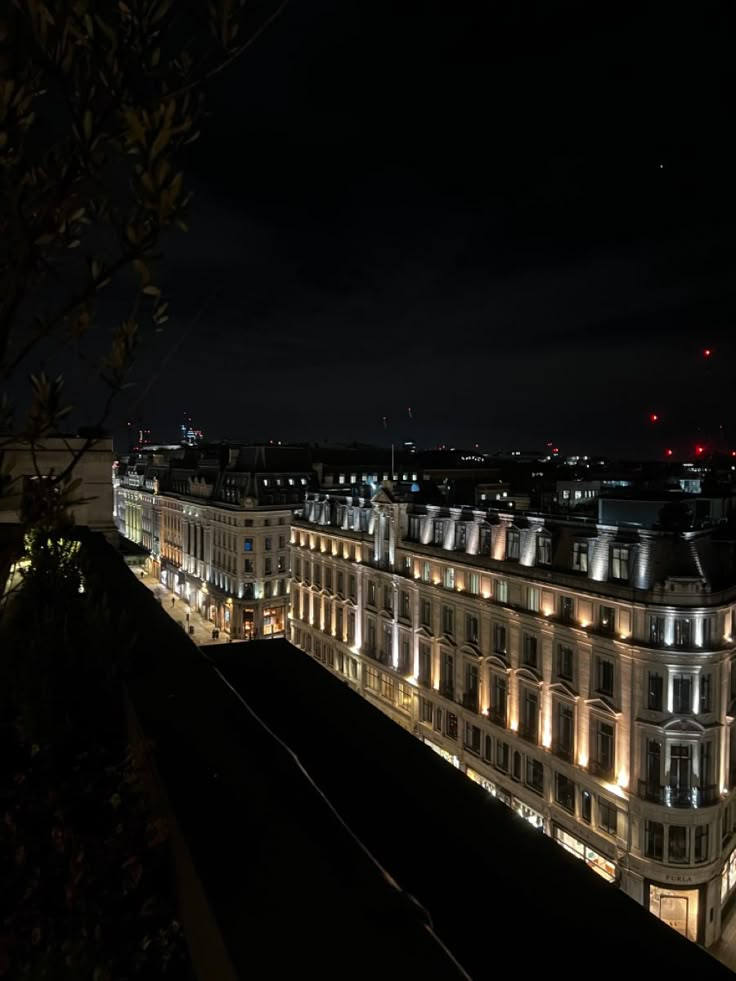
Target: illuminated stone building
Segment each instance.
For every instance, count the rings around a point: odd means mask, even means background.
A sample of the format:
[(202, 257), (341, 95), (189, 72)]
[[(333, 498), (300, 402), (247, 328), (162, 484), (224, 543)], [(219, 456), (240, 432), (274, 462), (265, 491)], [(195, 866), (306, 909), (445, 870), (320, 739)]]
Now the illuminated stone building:
[(700, 522), (681, 532), (615, 521), (615, 505), (608, 505), (607, 521), (508, 513), (496, 509), (448, 508), (423, 497), (417, 484), (388, 483), (360, 497), (339, 492), (310, 494), (292, 522), (290, 640), (433, 749), (605, 878), (691, 939), (709, 946), (720, 934), (722, 908), (736, 886), (736, 746), (731, 704), (734, 693), (732, 623), (736, 591), (733, 544), (727, 524)]
[[(186, 600), (216, 627), (235, 638), (284, 636), (289, 588), (289, 530), (292, 510), (301, 502), (313, 479), (308, 457), (299, 447), (214, 445), (209, 447), (185, 447), (171, 453), (166, 460), (133, 458), (124, 463), (115, 490), (116, 517), (121, 533), (151, 550), (151, 568), (165, 586)], [(150, 546), (144, 536), (147, 523), (155, 530)]]

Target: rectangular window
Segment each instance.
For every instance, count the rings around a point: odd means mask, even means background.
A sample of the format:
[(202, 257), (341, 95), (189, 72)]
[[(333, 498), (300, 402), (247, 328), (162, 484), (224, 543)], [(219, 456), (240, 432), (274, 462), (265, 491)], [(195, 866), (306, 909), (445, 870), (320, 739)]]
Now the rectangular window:
[(432, 724), (433, 718), (433, 703), (429, 700), (421, 697), (420, 702), (420, 715), (421, 721), (430, 725)]
[(481, 749), (481, 730), (476, 726), (466, 722), (464, 725), (464, 747), (476, 755), (480, 755)]
[(421, 625), (430, 629), (432, 625), (431, 616), (431, 602), (423, 598), (420, 603), (420, 619)]
[(272, 571), (272, 565), (270, 557), (264, 558), (264, 575), (271, 575)]
[(399, 648), (399, 659), (398, 670), (403, 674), (409, 674), (412, 670), (411, 659), (410, 640), (408, 636), (402, 635), (400, 639)]
[(467, 527), (465, 523), (457, 522), (455, 528), (455, 548), (459, 550), (463, 550), (466, 548), (467, 538)]
[(592, 821), (592, 796), (589, 791), (584, 789), (581, 794), (581, 819), (590, 825)]
[(315, 562), (313, 568), (313, 582), (316, 587), (321, 587), (321, 576), (322, 572), (321, 565)]
[(669, 788), (671, 803), (676, 806), (688, 806), (691, 802), (692, 768), (692, 762), (691, 745), (686, 744), (675, 744), (670, 747), (670, 765)]
[(356, 616), (354, 612), (350, 611), (348, 613), (347, 644), (351, 646), (355, 643), (355, 634)]
[(478, 617), (472, 614), (466, 614), (466, 642), (473, 645), (477, 645), (479, 641), (479, 624)]
[(370, 657), (375, 657), (376, 653), (376, 628), (375, 621), (371, 618), (367, 618), (366, 621), (366, 652)]
[(454, 629), (454, 612), (453, 608), (446, 606), (442, 606), (442, 627), (443, 633), (449, 636), (452, 636)]
[(507, 708), (508, 692), (507, 679), (503, 676), (494, 674), (492, 688), (492, 703), (489, 712), (489, 718), (498, 725), (505, 727), (507, 722)]
[(615, 608), (604, 606), (600, 606), (598, 612), (598, 628), (601, 633), (608, 636), (612, 636), (615, 632)]
[(374, 581), (370, 580), (368, 582), (368, 589), (367, 602), (369, 606), (376, 607), (376, 585)]
[(487, 762), (492, 763), (493, 759), (493, 741), (490, 735), (486, 734), (484, 741), (484, 758)]
[(527, 757), (526, 764), (526, 785), (535, 792), (542, 796), (544, 791), (543, 772), (543, 766), (540, 761)]
[(702, 622), (702, 641), (701, 646), (706, 649), (710, 649), (712, 645), (712, 618), (705, 617)]
[(453, 713), (448, 711), (446, 714), (446, 718), (445, 735), (449, 738), (457, 740), (458, 736), (458, 717)]
[(699, 713), (707, 713), (711, 711), (712, 685), (712, 674), (700, 674), (699, 701)]
[(557, 649), (557, 673), (558, 677), (564, 680), (573, 681), (573, 676), (574, 665), (573, 658), (573, 651), (571, 647), (560, 644)]
[(444, 587), (447, 589), (455, 589), (455, 571), (454, 567), (448, 567), (450, 566), (444, 568)]
[(393, 587), (389, 585), (385, 585), (383, 588), (383, 609), (388, 612), (393, 612)]
[(538, 666), (538, 644), (537, 639), (534, 635), (525, 634), (523, 638), (522, 661), (523, 665), (536, 670)]
[(692, 688), (693, 676), (688, 674), (677, 674), (673, 676), (673, 712), (679, 714), (688, 714), (692, 712)]
[(548, 566), (551, 564), (552, 550), (552, 546), (551, 537), (548, 535), (539, 535), (537, 539), (537, 564), (541, 566)]
[(594, 771), (601, 776), (612, 776), (614, 768), (614, 738), (615, 734), (613, 725), (598, 720), (595, 727), (595, 746)]
[(425, 561), (422, 566), (422, 579), (425, 583), (429, 583), (431, 580), (431, 562)]
[(494, 587), (495, 592), (494, 596), (497, 602), (506, 604), (508, 601), (508, 583), (504, 580), (496, 579)]
[(267, 552), (271, 550), (271, 544), (272, 540), (270, 536), (266, 536), (264, 539), (264, 548)]
[(647, 701), (647, 709), (654, 711), (662, 711), (663, 705), (663, 676), (656, 672), (648, 672), (648, 678)]
[(336, 590), (339, 595), (342, 596), (344, 595), (344, 573), (339, 571), (338, 571), (336, 575)]
[(325, 566), (324, 575), (324, 581), (325, 589), (330, 592), (332, 591), (332, 570), (330, 566)]
[(498, 623), (494, 623), (493, 628), (493, 648), (494, 652), (503, 656), (507, 656), (507, 633), (505, 625)]
[(393, 636), (393, 628), (391, 624), (384, 623), (382, 635), (382, 647), (381, 651), (384, 663), (388, 663), (392, 659)]
[(253, 538), (244, 538), (244, 551), (249, 552), (253, 550)]
[(566, 703), (558, 702), (557, 707), (556, 730), (553, 750), (561, 758), (571, 762), (573, 756), (574, 746), (574, 710), (572, 706)]
[(496, 767), (503, 772), (508, 772), (509, 768), (509, 747), (507, 743), (499, 741), (497, 741), (496, 748)]
[[(705, 794), (710, 794), (716, 789), (710, 785), (713, 783), (712, 768), (712, 763), (711, 742), (707, 741), (700, 744), (700, 757), (699, 778), (701, 797)], [(706, 804), (706, 801), (701, 802)]]
[(678, 617), (674, 619), (674, 646), (681, 648), (692, 648), (694, 639), (693, 634), (693, 622), (690, 618), (684, 617)]
[(575, 571), (588, 572), (588, 542), (577, 541), (573, 543), (573, 568)]
[(402, 592), (400, 594), (400, 617), (405, 620), (410, 620), (410, 599), (409, 594)]
[(420, 643), (419, 647), (418, 670), (418, 683), (422, 686), (427, 687), (431, 687), (432, 682), (431, 671), (431, 653), (429, 645), (425, 643)]
[(614, 666), (613, 662), (605, 658), (598, 658), (597, 665), (597, 691), (608, 696), (613, 696), (614, 690)]
[(664, 645), (665, 640), (665, 618), (662, 616), (651, 616), (649, 623), (649, 639), (651, 645), (658, 646)]
[(467, 577), (468, 589), (468, 593), (473, 596), (478, 596), (480, 593), (480, 575), (477, 573), (470, 573)]
[(454, 698), (454, 658), (452, 654), (444, 652), (440, 656), (440, 691), (443, 696), (450, 699)]
[(507, 534), (507, 548), (506, 555), (507, 559), (518, 561), (520, 556), (520, 535), (519, 531), (510, 528)]
[(598, 825), (602, 830), (611, 835), (617, 834), (617, 808), (610, 802), (604, 798), (598, 796)]
[(348, 593), (349, 597), (352, 601), (356, 601), (357, 596), (356, 581), (356, 577), (353, 575), (349, 575), (348, 580)]
[(628, 581), (629, 577), (629, 548), (624, 546), (614, 545), (611, 551), (611, 578), (617, 580)]
[(663, 850), (664, 828), (662, 823), (654, 821), (647, 820), (645, 827), (645, 856), (660, 861), (663, 859)]
[(539, 702), (538, 692), (529, 689), (525, 689), (523, 694), (522, 705), (522, 717), (519, 724), (519, 735), (535, 744), (538, 740)]
[(573, 597), (565, 596), (560, 596), (560, 603), (559, 614), (561, 620), (566, 623), (570, 623), (574, 621), (575, 613), (575, 602)]
[(530, 586), (527, 592), (527, 607), (529, 611), (537, 613), (540, 611), (540, 590), (538, 587)]
[(464, 687), (463, 704), (474, 711), (478, 712), (479, 682), (479, 673), (477, 665), (466, 662), (465, 667)]
[(695, 846), (694, 863), (704, 863), (708, 861), (709, 855), (709, 825), (699, 825), (695, 827)]
[(575, 810), (575, 784), (570, 778), (560, 773), (555, 773), (555, 799), (557, 803), (570, 813), (573, 814)]
[(670, 863), (683, 864), (689, 862), (688, 833), (688, 826), (670, 825), (668, 831), (669, 846), (668, 851), (668, 859)]
[(436, 545), (442, 546), (444, 542), (444, 522), (440, 520), (435, 520), (433, 523), (433, 543)]

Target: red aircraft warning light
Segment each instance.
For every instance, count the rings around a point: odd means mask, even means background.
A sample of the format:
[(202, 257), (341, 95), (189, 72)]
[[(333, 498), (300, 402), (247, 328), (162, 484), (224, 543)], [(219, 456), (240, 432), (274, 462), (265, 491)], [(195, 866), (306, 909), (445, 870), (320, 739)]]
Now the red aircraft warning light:
[(704, 447), (701, 445), (697, 445), (695, 448), (696, 455), (702, 455), (704, 451)]
[(671, 448), (667, 448), (665, 451), (665, 455), (670, 458), (673, 454), (673, 450)]
[(652, 423), (655, 423), (659, 421), (659, 417), (657, 413), (651, 413), (649, 418)]
[(711, 357), (712, 353), (712, 349), (708, 348), (704, 348), (703, 353), (704, 357), (708, 358)]

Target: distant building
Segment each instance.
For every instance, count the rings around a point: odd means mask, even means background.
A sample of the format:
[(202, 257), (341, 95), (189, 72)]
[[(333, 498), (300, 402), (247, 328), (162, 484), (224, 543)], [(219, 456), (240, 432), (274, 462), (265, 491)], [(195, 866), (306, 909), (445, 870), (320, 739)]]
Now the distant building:
[(236, 638), (284, 636), (287, 611), (289, 580), (289, 530), (292, 510), (300, 505), (314, 481), (308, 452), (295, 447), (224, 445), (206, 447), (179, 447), (162, 452), (134, 456), (123, 462), (116, 486), (116, 522), (126, 537), (150, 550), (149, 568), (169, 589), (188, 601), (217, 628)]
[(204, 441), (204, 435), (201, 429), (194, 428), (191, 418), (187, 416), (180, 427), (181, 438), (180, 441), (182, 445), (191, 446), (196, 446), (201, 445)]
[(605, 525), (589, 518), (510, 513), (502, 508), (449, 508), (427, 500), (403, 484), (386, 483), (369, 497), (340, 492), (309, 494), (292, 523), (290, 640), (442, 756), (598, 873), (688, 938), (708, 946), (720, 936), (722, 908), (736, 891), (736, 651), (733, 638), (736, 597), (736, 546), (731, 528), (704, 518), (682, 532), (629, 523), (607, 511)]

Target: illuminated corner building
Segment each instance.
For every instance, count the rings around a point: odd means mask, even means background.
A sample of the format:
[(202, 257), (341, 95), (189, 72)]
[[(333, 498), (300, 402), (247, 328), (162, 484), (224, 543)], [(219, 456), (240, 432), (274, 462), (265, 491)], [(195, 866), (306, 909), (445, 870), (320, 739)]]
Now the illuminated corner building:
[(160, 478), (155, 500), (160, 528), (160, 580), (210, 621), (213, 626), (238, 639), (284, 636), (287, 612), (290, 513), (302, 500), (312, 478), (308, 457), (300, 448), (277, 446), (219, 446), (186, 448), (171, 458), (167, 473)]
[(416, 485), (386, 483), (370, 497), (310, 493), (291, 524), (292, 576), (289, 639), (421, 740), (601, 875), (689, 938), (709, 947), (721, 934), (723, 907), (736, 888), (736, 738), (732, 701), (736, 696), (732, 618), (736, 594), (733, 544), (726, 525), (700, 521), (681, 533), (626, 522), (626, 506), (606, 501), (606, 522), (474, 508), (449, 508), (422, 499)]

